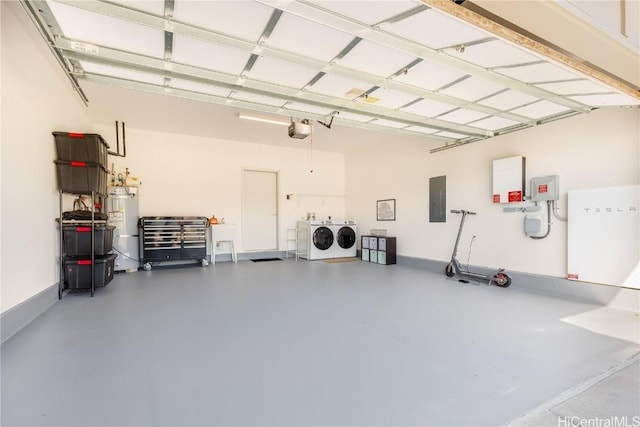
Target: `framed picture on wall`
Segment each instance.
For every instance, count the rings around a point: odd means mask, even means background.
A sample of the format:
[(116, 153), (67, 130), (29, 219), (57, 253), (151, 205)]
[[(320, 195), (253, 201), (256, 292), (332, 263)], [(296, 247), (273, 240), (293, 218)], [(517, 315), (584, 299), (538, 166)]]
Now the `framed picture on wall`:
[(377, 221), (395, 221), (396, 217), (396, 199), (387, 199), (383, 200), (377, 200)]

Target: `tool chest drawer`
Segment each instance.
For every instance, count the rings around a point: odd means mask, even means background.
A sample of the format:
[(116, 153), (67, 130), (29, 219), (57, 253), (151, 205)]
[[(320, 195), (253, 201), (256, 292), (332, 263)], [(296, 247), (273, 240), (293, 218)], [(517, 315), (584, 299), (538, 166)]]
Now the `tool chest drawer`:
[(140, 217), (138, 225), (140, 231), (141, 253), (141, 262), (146, 269), (150, 269), (150, 263), (177, 260), (206, 260), (208, 217), (159, 217)]

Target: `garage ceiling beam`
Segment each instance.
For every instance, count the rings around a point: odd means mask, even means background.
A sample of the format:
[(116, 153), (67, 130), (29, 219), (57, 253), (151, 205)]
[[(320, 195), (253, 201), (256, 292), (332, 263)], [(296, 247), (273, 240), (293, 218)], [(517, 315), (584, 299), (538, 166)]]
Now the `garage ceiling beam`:
[[(113, 85), (126, 88), (196, 100), (221, 105), (228, 105), (228, 99), (224, 97), (179, 89), (175, 88), (168, 88), (157, 85), (96, 74), (86, 73), (82, 76), (85, 80), (97, 83)], [(335, 122), (347, 126), (367, 130), (372, 130), (389, 132), (406, 135), (414, 138), (420, 136), (414, 131), (410, 131), (400, 128), (390, 128), (385, 126), (375, 125), (375, 123), (365, 123), (346, 119), (336, 116)], [(313, 120), (326, 120), (325, 116), (289, 108), (277, 111), (279, 115), (285, 114), (291, 117), (304, 117)], [(273, 107), (240, 100), (233, 100), (233, 105), (237, 107), (268, 113), (274, 113)], [(425, 135), (430, 140), (436, 140), (451, 144), (451, 138), (441, 137), (437, 135)], [(470, 142), (484, 139), (484, 136), (472, 136), (464, 139)]]
[[(490, 132), (470, 126), (442, 121), (406, 112), (388, 109), (383, 107), (358, 103), (356, 108), (351, 107), (352, 101), (337, 99), (307, 92), (303, 101), (297, 96), (297, 90), (283, 87), (278, 85), (246, 79), (241, 86), (237, 84), (237, 77), (235, 76), (178, 63), (172, 63), (171, 69), (167, 71), (164, 60), (130, 53), (111, 48), (99, 47), (99, 54), (92, 53), (92, 49), (78, 51), (73, 48), (78, 42), (66, 39), (57, 39), (56, 46), (65, 52), (65, 57), (74, 60), (95, 62), (113, 66), (119, 66), (171, 78), (175, 78), (213, 85), (235, 91), (242, 91), (264, 96), (274, 96), (289, 102), (303, 102), (308, 104), (333, 110), (338, 110), (380, 119), (389, 119), (410, 125), (460, 133), (465, 135), (484, 138), (494, 135)], [(272, 107), (272, 112), (277, 112), (277, 107)]]

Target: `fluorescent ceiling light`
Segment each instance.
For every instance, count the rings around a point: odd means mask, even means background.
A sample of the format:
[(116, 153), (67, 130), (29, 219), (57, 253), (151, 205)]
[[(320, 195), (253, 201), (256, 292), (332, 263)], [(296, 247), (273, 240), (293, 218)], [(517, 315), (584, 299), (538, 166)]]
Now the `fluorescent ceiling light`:
[(257, 116), (248, 115), (243, 113), (238, 113), (238, 118), (243, 119), (261, 122), (279, 125), (283, 125), (288, 126), (290, 123), (290, 121), (284, 121)]

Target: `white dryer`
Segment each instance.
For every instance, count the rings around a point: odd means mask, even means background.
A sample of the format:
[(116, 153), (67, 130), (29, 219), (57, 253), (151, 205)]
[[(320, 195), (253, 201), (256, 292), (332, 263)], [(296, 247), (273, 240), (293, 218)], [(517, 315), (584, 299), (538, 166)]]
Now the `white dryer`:
[(333, 221), (333, 225), (335, 237), (335, 249), (334, 253), (335, 258), (357, 257), (357, 231), (356, 222), (348, 220), (346, 221)]
[(308, 260), (327, 259), (334, 258), (335, 250), (335, 238), (333, 224), (330, 220), (312, 220), (308, 221), (298, 221), (299, 237), (299, 243), (303, 246), (299, 252), (301, 257)]

